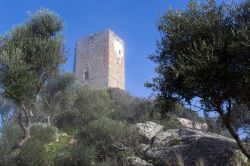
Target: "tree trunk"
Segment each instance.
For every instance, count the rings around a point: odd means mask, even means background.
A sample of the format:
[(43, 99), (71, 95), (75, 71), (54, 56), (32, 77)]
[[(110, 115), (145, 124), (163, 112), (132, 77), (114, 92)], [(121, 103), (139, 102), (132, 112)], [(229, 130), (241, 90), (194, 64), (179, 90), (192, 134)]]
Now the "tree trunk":
[(240, 139), (238, 135), (234, 129), (231, 125), (229, 121), (224, 115), (222, 111), (218, 111), (218, 112), (220, 115), (223, 121), (223, 122), (230, 133), (237, 143), (239, 147), (241, 150), (241, 151), (248, 159), (250, 162), (250, 152), (248, 152), (248, 151), (241, 140)]
[(14, 150), (16, 149), (20, 149), (30, 138), (31, 137), (30, 133), (31, 125), (31, 111), (27, 110), (27, 109), (23, 104), (22, 107), (19, 113), (18, 119), (18, 123), (20, 126), (23, 132), (23, 136), (22, 139), (18, 142), (14, 148)]
[[(23, 132), (23, 136), (19, 141), (13, 148), (13, 150), (8, 156), (8, 160), (12, 160), (15, 159), (20, 152), (20, 150), (31, 137), (30, 133), (31, 125), (31, 120), (29, 114), (25, 114), (27, 113), (27, 110), (23, 110), (25, 109), (25, 107), (21, 108), (23, 109), (22, 111), (20, 110), (18, 117), (18, 123), (20, 126)], [(23, 112), (25, 115), (25, 122), (23, 122)]]
[(17, 143), (16, 148), (20, 148), (29, 140), (31, 136), (30, 133), (31, 123), (29, 123), (26, 125), (24, 126), (21, 122), (21, 125), (19, 122), (19, 124), (21, 127), (23, 131), (23, 136), (21, 140)]

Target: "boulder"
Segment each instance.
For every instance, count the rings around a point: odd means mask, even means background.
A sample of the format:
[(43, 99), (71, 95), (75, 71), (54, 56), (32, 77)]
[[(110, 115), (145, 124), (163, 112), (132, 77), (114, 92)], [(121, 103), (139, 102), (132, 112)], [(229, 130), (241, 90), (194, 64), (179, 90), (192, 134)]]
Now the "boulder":
[(136, 125), (139, 129), (139, 133), (141, 137), (141, 140), (140, 141), (144, 143), (149, 143), (153, 137), (155, 137), (156, 134), (163, 130), (163, 126), (150, 121), (148, 121), (144, 123), (137, 123)]
[(124, 166), (153, 166), (153, 165), (144, 160), (140, 159), (142, 158), (136, 157), (128, 157), (124, 160), (123, 165)]
[(205, 131), (208, 129), (208, 125), (206, 123), (202, 123), (189, 120), (190, 119), (181, 118), (177, 118), (177, 119), (182, 125), (183, 126), (189, 128), (200, 130)]
[[(139, 147), (139, 151), (147, 160), (154, 161), (158, 166), (173, 165), (203, 165), (208, 166), (213, 165), (217, 166), (226, 165), (237, 165), (234, 160), (236, 153), (239, 159), (243, 159), (245, 158), (243, 154), (239, 152), (238, 146), (234, 140), (230, 138), (222, 136), (217, 134), (204, 132), (199, 130), (184, 127), (184, 128), (175, 129), (171, 129), (164, 131), (157, 128), (157, 132), (153, 130), (147, 130), (147, 132), (153, 131), (153, 134), (147, 133), (148, 138), (152, 138), (149, 144), (141, 144)], [(149, 121), (144, 124), (140, 124), (139, 126), (149, 126), (145, 124), (151, 124)], [(156, 126), (158, 125), (152, 122)]]
[(152, 141), (154, 145), (167, 145), (172, 142), (175, 141), (180, 140), (187, 137), (191, 137), (197, 139), (203, 137), (212, 137), (218, 139), (226, 140), (229, 141), (233, 141), (235, 144), (235, 142), (233, 139), (220, 135), (212, 133), (201, 132), (203, 131), (187, 128), (180, 128), (178, 129), (170, 129), (162, 132), (158, 132), (155, 136)]

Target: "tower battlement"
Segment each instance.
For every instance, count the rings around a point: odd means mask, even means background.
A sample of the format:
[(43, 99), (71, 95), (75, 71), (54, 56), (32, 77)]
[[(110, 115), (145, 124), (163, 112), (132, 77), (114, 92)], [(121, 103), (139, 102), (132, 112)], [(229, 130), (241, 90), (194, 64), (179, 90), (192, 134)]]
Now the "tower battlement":
[(114, 32), (110, 30), (105, 30), (107, 31), (98, 32), (80, 39), (77, 41), (76, 48), (74, 67), (74, 74), (77, 78), (76, 82), (80, 84), (84, 84), (89, 85), (93, 87), (100, 88), (106, 88), (111, 87), (116, 88), (125, 89), (125, 67), (124, 62), (125, 64), (124, 53), (124, 43), (122, 39), (117, 36)]

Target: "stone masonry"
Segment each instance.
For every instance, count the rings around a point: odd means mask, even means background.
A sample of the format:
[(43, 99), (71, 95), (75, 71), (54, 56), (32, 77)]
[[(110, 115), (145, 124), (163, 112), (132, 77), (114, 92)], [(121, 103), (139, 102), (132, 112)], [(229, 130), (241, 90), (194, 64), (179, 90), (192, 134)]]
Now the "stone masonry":
[(77, 78), (76, 82), (80, 84), (85, 84), (97, 88), (108, 88), (106, 87), (119, 88), (125, 90), (125, 70), (124, 61), (125, 63), (124, 54), (124, 42), (110, 30), (105, 31), (96, 33), (92, 35), (83, 38), (78, 41), (76, 46), (76, 50), (74, 66), (74, 74)]

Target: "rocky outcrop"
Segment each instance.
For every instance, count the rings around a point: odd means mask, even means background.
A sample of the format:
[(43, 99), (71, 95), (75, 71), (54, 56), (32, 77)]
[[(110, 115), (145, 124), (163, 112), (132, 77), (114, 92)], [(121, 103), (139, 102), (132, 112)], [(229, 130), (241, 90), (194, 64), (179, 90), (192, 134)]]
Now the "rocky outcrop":
[(144, 160), (140, 159), (142, 158), (136, 157), (127, 157), (123, 163), (123, 166), (153, 166), (153, 165)]
[(172, 129), (163, 131), (163, 126), (158, 125), (152, 122), (143, 123), (137, 124), (137, 127), (139, 127), (140, 133), (143, 137), (147, 137), (149, 139), (148, 143), (141, 142), (139, 149), (141, 155), (148, 160), (153, 161), (159, 166), (172, 165), (201, 165), (214, 166), (235, 165), (234, 157), (236, 152), (240, 158), (245, 159), (243, 155), (238, 151), (238, 148), (234, 140), (223, 136), (212, 133), (209, 133), (194, 129), (184, 127), (179, 129)]
[(208, 125), (206, 123), (202, 123), (189, 120), (190, 119), (181, 118), (177, 118), (177, 119), (181, 124), (181, 125), (185, 127), (199, 130), (206, 131), (208, 129)]
[(138, 123), (135, 125), (139, 128), (139, 132), (141, 136), (141, 142), (145, 143), (149, 143), (150, 140), (158, 133), (163, 130), (163, 126), (150, 121), (148, 121), (144, 123)]

